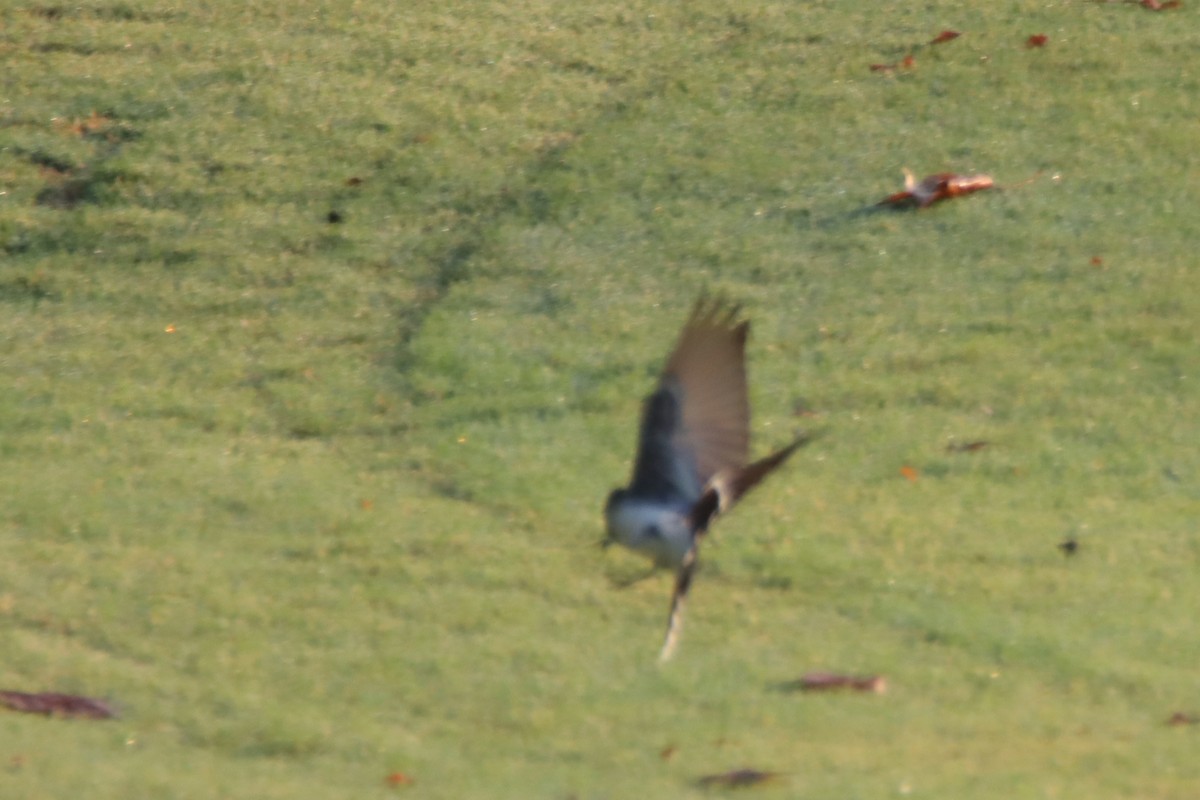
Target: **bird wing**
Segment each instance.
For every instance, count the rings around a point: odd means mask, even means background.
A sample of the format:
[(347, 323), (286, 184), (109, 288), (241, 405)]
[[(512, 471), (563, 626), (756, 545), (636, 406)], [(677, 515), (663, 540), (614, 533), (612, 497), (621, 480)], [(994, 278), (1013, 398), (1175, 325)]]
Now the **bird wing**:
[(632, 495), (653, 500), (689, 505), (700, 495), (703, 489), (693, 454), (678, 444), (683, 426), (683, 406), (682, 389), (675, 380), (663, 380), (656, 391), (646, 398), (644, 402), (637, 457), (629, 490)]
[(695, 306), (664, 369), (657, 390), (645, 401), (638, 455), (631, 490), (638, 495), (681, 498), (693, 503), (700, 495), (704, 487), (716, 474), (743, 466), (748, 455), (749, 413), (744, 354), (749, 328), (748, 321), (736, 322), (737, 310), (702, 298)]

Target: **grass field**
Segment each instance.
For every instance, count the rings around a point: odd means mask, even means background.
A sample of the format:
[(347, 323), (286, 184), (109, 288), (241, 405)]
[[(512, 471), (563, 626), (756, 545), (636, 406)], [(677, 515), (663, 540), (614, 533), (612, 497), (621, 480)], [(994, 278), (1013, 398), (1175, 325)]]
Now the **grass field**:
[[(122, 710), (117, 721), (89, 722), (0, 713), (0, 793), (6, 798), (708, 797), (699, 777), (748, 766), (781, 774), (751, 794), (765, 798), (1194, 798), (1200, 794), (1199, 726), (1166, 724), (1173, 713), (1200, 714), (1198, 270), (1200, 30), (1192, 3), (1159, 14), (1130, 3), (1000, 3), (552, 2), (158, 3), (8, 3), (0, 13), (0, 359), (6, 386), (0, 397), (0, 689), (73, 692), (106, 698)], [(675, 661), (655, 663), (671, 577), (616, 588), (644, 568), (634, 556), (598, 548), (604, 495), (628, 477), (640, 405), (694, 300), (703, 290), (735, 298), (755, 325), (748, 349), (756, 454), (785, 443), (798, 427), (825, 432), (714, 531)], [(871, 208), (901, 186), (903, 169), (991, 174), (1003, 188), (908, 212)], [(815, 669), (887, 677), (885, 695), (805, 694), (780, 687)], [(927, 45), (944, 28), (963, 36)]]

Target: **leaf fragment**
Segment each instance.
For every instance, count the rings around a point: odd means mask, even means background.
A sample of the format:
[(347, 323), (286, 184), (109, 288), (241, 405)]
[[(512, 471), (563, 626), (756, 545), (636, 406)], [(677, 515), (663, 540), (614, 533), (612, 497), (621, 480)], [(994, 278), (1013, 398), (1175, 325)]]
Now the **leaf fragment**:
[(107, 703), (96, 698), (52, 692), (30, 693), (0, 690), (0, 704), (14, 711), (67, 718), (98, 719), (109, 719), (117, 716), (116, 711)]
[(887, 686), (886, 679), (880, 675), (864, 676), (857, 676), (826, 672), (813, 672), (802, 676), (799, 680), (786, 685), (785, 688), (806, 691), (825, 691), (846, 690), (882, 694), (886, 692)]
[(994, 188), (995, 184), (991, 176), (984, 174), (961, 175), (956, 173), (939, 173), (927, 176), (918, 183), (910, 171), (904, 168), (905, 180), (905, 189), (881, 200), (877, 205), (892, 205), (896, 206), (913, 205), (923, 209), (941, 200), (962, 196), (986, 189)]
[(781, 773), (762, 771), (750, 768), (742, 768), (723, 773), (705, 776), (696, 781), (699, 786), (707, 788), (744, 788), (758, 785), (781, 778)]

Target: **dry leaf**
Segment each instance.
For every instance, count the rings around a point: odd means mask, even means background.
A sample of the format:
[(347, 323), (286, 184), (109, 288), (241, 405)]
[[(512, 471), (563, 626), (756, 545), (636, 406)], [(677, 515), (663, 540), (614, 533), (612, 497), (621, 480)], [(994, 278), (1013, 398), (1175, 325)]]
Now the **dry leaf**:
[(975, 452), (983, 449), (991, 443), (983, 439), (964, 443), (949, 443), (946, 448), (948, 452), (956, 452), (960, 453)]
[(748, 768), (743, 768), (724, 773), (711, 775), (700, 778), (697, 783), (703, 787), (743, 788), (757, 785), (780, 778), (780, 773), (766, 772)]
[(994, 181), (990, 176), (982, 174), (968, 175), (959, 175), (955, 173), (940, 173), (928, 176), (918, 183), (910, 171), (904, 168), (905, 182), (905, 190), (895, 193), (879, 201), (878, 205), (907, 205), (916, 204), (918, 208), (925, 208), (938, 201), (968, 194), (995, 187)]
[(1197, 724), (1200, 720), (1196, 715), (1190, 714), (1183, 712), (1175, 712), (1167, 721), (1167, 725), (1174, 727)]
[(881, 676), (855, 676), (822, 672), (813, 672), (805, 675), (797, 681), (787, 685), (785, 688), (806, 691), (826, 691), (846, 689), (857, 691), (881, 694), (886, 691), (886, 680)]
[(1047, 35), (1041, 34), (1036, 34), (1030, 36), (1026, 41), (1026, 47), (1031, 48), (1038, 48), (1042, 47), (1047, 43), (1048, 39)]
[(915, 58), (910, 54), (904, 57), (901, 61), (889, 64), (877, 63), (869, 65), (871, 72), (892, 72), (899, 68), (908, 69), (915, 67)]
[(386, 784), (392, 787), (407, 786), (415, 783), (413, 778), (402, 772), (397, 771), (388, 775), (385, 780)]
[(910, 465), (903, 465), (900, 470), (900, 474), (905, 478), (911, 482), (917, 482), (919, 473), (917, 469)]
[(1154, 11), (1161, 11), (1180, 8), (1183, 3), (1179, 0), (1167, 0), (1165, 3), (1160, 0), (1141, 0), (1140, 5), (1144, 8)]
[(948, 42), (961, 36), (962, 34), (956, 31), (947, 29), (941, 32), (928, 43), (932, 45)]
[(68, 718), (107, 719), (117, 717), (116, 711), (104, 701), (89, 697), (49, 692), (41, 693), (26, 693), (11, 691), (0, 691), (0, 704), (16, 711)]

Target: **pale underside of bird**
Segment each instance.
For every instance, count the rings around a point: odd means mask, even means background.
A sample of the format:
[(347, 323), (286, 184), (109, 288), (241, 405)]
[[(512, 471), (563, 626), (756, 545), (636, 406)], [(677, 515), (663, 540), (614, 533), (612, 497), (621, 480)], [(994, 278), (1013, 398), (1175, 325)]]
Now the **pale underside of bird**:
[(783, 449), (752, 463), (748, 463), (750, 417), (744, 353), (750, 322), (738, 320), (739, 308), (702, 297), (696, 304), (661, 375), (657, 387), (644, 401), (637, 454), (630, 485), (610, 493), (605, 509), (609, 543), (616, 542), (650, 558), (657, 566), (676, 570), (675, 586), (660, 659), (671, 657), (680, 634), (684, 604), (696, 569), (699, 546), (715, 516), (728, 510), (807, 440), (803, 434)]

